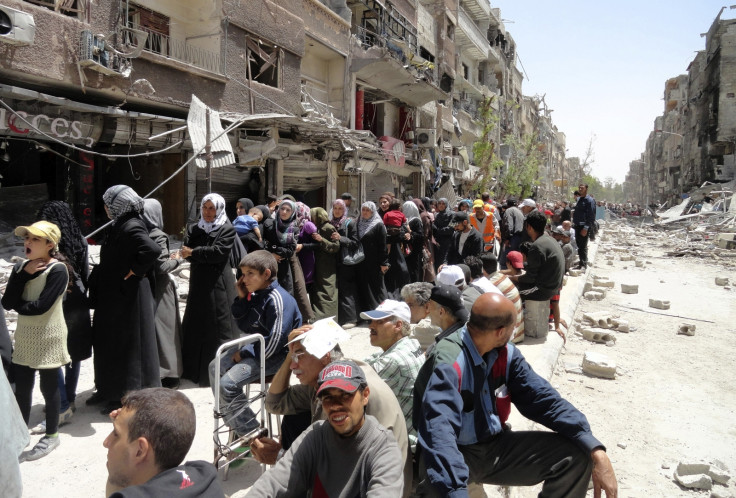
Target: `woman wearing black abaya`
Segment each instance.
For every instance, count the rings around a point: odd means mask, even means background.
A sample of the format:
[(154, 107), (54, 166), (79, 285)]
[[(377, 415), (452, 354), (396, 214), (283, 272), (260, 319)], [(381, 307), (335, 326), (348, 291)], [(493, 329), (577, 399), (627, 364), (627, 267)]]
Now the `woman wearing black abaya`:
[(264, 235), (265, 249), (274, 254), (278, 263), (278, 273), (277, 277), (280, 285), (293, 296), (294, 292), (293, 279), (290, 260), (295, 253), (299, 231), (296, 221), (296, 202), (284, 198), (279, 206), (276, 217), (267, 219), (264, 223)]
[(402, 211), (408, 220), (410, 231), (410, 238), (405, 244), (409, 249), (409, 253), (405, 257), (406, 263), (409, 273), (411, 282), (423, 282), (423, 250), (425, 238), (422, 222), (417, 205), (412, 201), (406, 201), (402, 206)]
[(144, 201), (131, 188), (124, 185), (118, 185), (108, 189), (103, 196), (106, 212), (113, 222), (108, 229), (100, 251), (100, 261), (90, 278), (90, 298), (94, 306), (93, 338), (95, 381), (98, 390), (95, 399), (108, 402), (101, 412), (106, 413), (120, 407), (120, 399), (128, 391), (151, 387), (160, 387), (159, 367), (154, 318), (154, 300), (152, 292), (152, 282), (154, 266), (162, 249), (148, 236), (148, 231), (140, 215), (143, 209)]
[(337, 255), (338, 324), (347, 330), (357, 325), (358, 311), (356, 303), (357, 295), (357, 282), (356, 271), (357, 265), (346, 265), (342, 263), (341, 252), (343, 248), (351, 251), (355, 249), (358, 244), (357, 229), (357, 221), (347, 216), (347, 209), (343, 199), (338, 199), (333, 202), (330, 222), (338, 231), (332, 235), (332, 241), (340, 241), (340, 251)]
[(362, 312), (376, 309), (380, 303), (386, 299), (387, 295), (384, 279), (384, 275), (389, 268), (388, 257), (386, 246), (386, 228), (378, 214), (376, 206), (372, 201), (366, 201), (361, 208), (361, 215), (357, 222), (357, 236), (362, 245), (365, 256), (364, 260), (356, 266), (356, 275), (361, 277), (357, 283), (358, 297), (358, 311)]
[(214, 359), (217, 348), (223, 343), (235, 338), (240, 334), (232, 316), (230, 307), (236, 296), (234, 273), (229, 261), (236, 235), (235, 230), (227, 218), (225, 211), (225, 201), (220, 195), (211, 193), (203, 198), (201, 204), (201, 217), (199, 222), (190, 226), (184, 240), (179, 256), (191, 262), (189, 295), (182, 323), (182, 349), (183, 371), (182, 377), (204, 386), (209, 386), (208, 364)]

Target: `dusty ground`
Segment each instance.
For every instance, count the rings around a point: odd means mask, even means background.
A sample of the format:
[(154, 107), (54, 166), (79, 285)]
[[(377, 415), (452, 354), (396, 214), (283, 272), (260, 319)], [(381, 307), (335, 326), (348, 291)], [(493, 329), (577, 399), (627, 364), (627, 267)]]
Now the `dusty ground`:
[[(673, 247), (666, 232), (648, 235), (643, 231), (632, 232), (610, 226), (599, 245), (595, 266), (588, 272), (617, 282), (603, 301), (581, 301), (574, 319), (578, 327), (585, 312), (607, 310), (615, 317), (630, 321), (633, 330), (629, 333), (615, 332), (615, 346), (592, 343), (572, 332), (561, 354), (551, 382), (568, 399), (586, 414), (597, 438), (605, 444), (618, 476), (620, 497), (680, 497), (709, 496), (710, 492), (686, 490), (673, 481), (673, 472), (679, 461), (719, 460), (728, 466), (732, 477), (730, 487), (715, 486), (722, 496), (736, 496), (736, 474), (736, 394), (732, 386), (736, 373), (736, 292), (715, 285), (715, 276), (726, 276), (736, 281), (734, 259), (675, 258), (663, 255)], [(599, 351), (616, 361), (618, 374), (614, 381), (566, 371), (572, 366), (580, 366), (585, 351)], [(649, 298), (670, 300), (672, 306), (665, 312), (648, 307)], [(695, 336), (677, 335), (678, 326), (685, 322), (696, 324)], [(621, 294), (620, 283), (639, 284), (639, 294)], [(631, 254), (647, 263), (644, 268), (637, 268), (633, 261), (620, 261), (621, 254)], [(606, 256), (614, 256), (613, 265), (607, 265)]]
[[(718, 459), (728, 465), (731, 475), (736, 477), (736, 395), (732, 387), (736, 368), (736, 320), (735, 291), (714, 286), (715, 276), (728, 276), (736, 282), (735, 258), (719, 260), (663, 257), (673, 242), (662, 245), (662, 234), (626, 233), (611, 225), (601, 241), (593, 274), (610, 278), (617, 283), (602, 302), (581, 301), (575, 321), (582, 319), (582, 312), (606, 310), (630, 323), (633, 329), (629, 334), (615, 332), (617, 340), (613, 347), (589, 342), (571, 332), (551, 381), (561, 392), (587, 415), (595, 434), (607, 447), (618, 477), (621, 497), (642, 497), (709, 496), (709, 492), (686, 491), (674, 482), (671, 474), (679, 461)], [(78, 410), (71, 424), (61, 428), (62, 445), (46, 458), (21, 465), (26, 497), (104, 496), (106, 451), (101, 445), (111, 426), (107, 418), (84, 404), (93, 389), (91, 361), (84, 362), (77, 397)], [(196, 405), (198, 432), (188, 459), (212, 459), (212, 392), (185, 382), (181, 388)], [(617, 361), (617, 380), (604, 380), (566, 371), (566, 366), (580, 365), (585, 350), (601, 351)], [(229, 495), (247, 488), (260, 473), (260, 466), (252, 462), (231, 473), (224, 486)], [(375, 350), (368, 345), (367, 329), (351, 329), (352, 338), (345, 349), (347, 354), (363, 359)], [(36, 387), (31, 425), (42, 420), (42, 398)], [(649, 297), (671, 300), (671, 310), (657, 311), (648, 307)], [(697, 325), (695, 337), (675, 335), (679, 325), (687, 320)], [(647, 262), (644, 268), (636, 268), (633, 262), (619, 262), (619, 255), (630, 253)], [(620, 294), (620, 283), (639, 283), (638, 295)], [(736, 484), (718, 490), (736, 497)], [(515, 494), (534, 496), (534, 489), (515, 490)], [(615, 255), (614, 265), (607, 265), (606, 255)], [(624, 252), (615, 252), (613, 246), (623, 248)], [(684, 316), (692, 320), (655, 313)], [(646, 311), (636, 311), (625, 307), (637, 307)], [(32, 436), (31, 443), (35, 443), (39, 436)]]

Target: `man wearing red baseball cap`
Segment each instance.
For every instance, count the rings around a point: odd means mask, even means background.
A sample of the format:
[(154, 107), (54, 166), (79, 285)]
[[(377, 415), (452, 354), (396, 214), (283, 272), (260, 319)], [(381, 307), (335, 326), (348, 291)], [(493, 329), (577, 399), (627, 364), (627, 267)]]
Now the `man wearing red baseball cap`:
[(311, 496), (365, 496), (369, 490), (373, 494), (383, 496), (401, 496), (403, 490), (402, 459), (397, 443), (390, 431), (381, 426), (375, 418), (364, 413), (371, 393), (364, 372), (355, 362), (347, 360), (330, 363), (319, 374), (317, 395), (328, 420), (315, 422), (298, 438), (273, 468), (258, 479), (247, 496), (276, 497), (286, 495), (303, 495), (311, 491)]

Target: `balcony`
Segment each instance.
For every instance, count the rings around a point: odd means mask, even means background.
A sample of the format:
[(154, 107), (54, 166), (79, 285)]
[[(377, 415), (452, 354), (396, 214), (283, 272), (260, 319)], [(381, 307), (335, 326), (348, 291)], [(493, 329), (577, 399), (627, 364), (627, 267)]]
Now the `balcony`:
[[(186, 42), (186, 40), (180, 40), (145, 27), (137, 25), (131, 25), (132, 28), (145, 32), (148, 36), (146, 40), (143, 52), (153, 54), (207, 71), (218, 74), (222, 74), (222, 62), (220, 54), (209, 51)], [(125, 41), (131, 45), (135, 45), (135, 39)]]
[(473, 21), (467, 12), (463, 8), (459, 8), (458, 27), (456, 31), (456, 45), (460, 47), (468, 53), (476, 60), (486, 60), (489, 56), (490, 45), (484, 33), (481, 30)]
[(492, 14), (489, 0), (461, 0), (461, 7), (471, 16), (475, 19), (488, 19)]

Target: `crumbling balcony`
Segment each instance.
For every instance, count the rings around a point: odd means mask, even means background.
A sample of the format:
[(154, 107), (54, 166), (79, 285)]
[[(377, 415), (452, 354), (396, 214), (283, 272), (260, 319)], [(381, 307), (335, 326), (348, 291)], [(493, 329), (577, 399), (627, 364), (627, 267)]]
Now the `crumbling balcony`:
[[(222, 66), (220, 54), (211, 52), (202, 48), (190, 44), (185, 40), (176, 39), (146, 27), (135, 25), (129, 26), (148, 34), (143, 51), (152, 54), (157, 54), (169, 59), (191, 65), (201, 69), (215, 73), (222, 74)], [(130, 40), (129, 43), (134, 46), (135, 40)]]
[(458, 28), (455, 35), (456, 46), (462, 47), (462, 50), (467, 51), (475, 60), (486, 60), (489, 56), (490, 45), (485, 34), (481, 30), (474, 22), (466, 11), (460, 7), (458, 19)]

